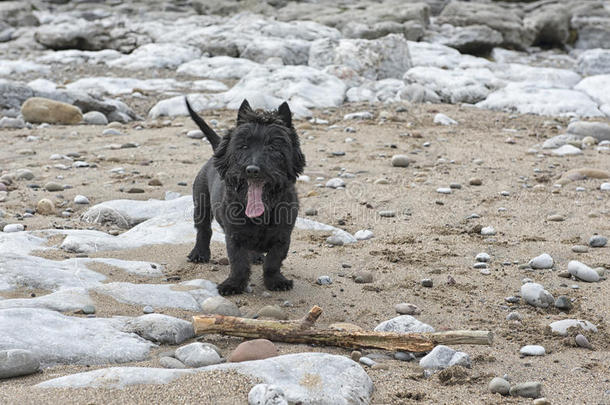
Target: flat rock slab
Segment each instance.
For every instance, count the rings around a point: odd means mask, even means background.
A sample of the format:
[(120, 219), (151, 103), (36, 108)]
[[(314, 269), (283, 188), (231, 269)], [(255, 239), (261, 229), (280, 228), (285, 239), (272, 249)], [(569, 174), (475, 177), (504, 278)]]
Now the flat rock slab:
[(81, 387), (118, 388), (136, 384), (166, 384), (179, 377), (187, 374), (217, 370), (234, 370), (242, 374), (252, 376), (266, 383), (275, 385), (283, 390), (289, 403), (349, 405), (369, 403), (373, 390), (373, 384), (370, 378), (360, 365), (345, 357), (321, 353), (301, 353), (287, 355), (261, 360), (238, 363), (230, 363), (215, 365), (193, 370), (126, 367), (110, 368), (75, 374), (49, 380), (35, 386), (41, 388), (77, 388)]
[(0, 309), (0, 350), (17, 349), (26, 349), (38, 356), (42, 365), (47, 366), (59, 364), (97, 364), (120, 363), (144, 360), (155, 345), (134, 334), (122, 332), (121, 328), (126, 320), (121, 318), (106, 319), (102, 318), (82, 318), (65, 316), (52, 310), (24, 308)]
[(130, 320), (126, 322), (122, 330), (131, 333), (135, 333), (145, 339), (155, 342), (169, 344), (179, 344), (191, 338), (195, 335), (192, 323), (187, 321), (170, 316), (161, 314), (148, 314)]
[(87, 305), (94, 305), (85, 288), (72, 288), (70, 289), (65, 289), (45, 295), (32, 298), (20, 298), (0, 300), (0, 309), (15, 308), (42, 308), (62, 312), (68, 312), (80, 310)]

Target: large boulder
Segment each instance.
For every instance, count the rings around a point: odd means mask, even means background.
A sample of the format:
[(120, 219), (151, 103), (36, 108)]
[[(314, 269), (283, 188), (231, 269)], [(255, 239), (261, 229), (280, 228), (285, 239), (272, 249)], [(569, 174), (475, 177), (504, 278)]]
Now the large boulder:
[(39, 25), (39, 19), (32, 13), (33, 7), (29, 1), (21, 0), (23, 1), (4, 1), (0, 2), (0, 21), (4, 21), (9, 25), (14, 27), (35, 26)]
[(79, 108), (69, 104), (49, 99), (37, 97), (32, 97), (25, 101), (21, 108), (21, 112), (25, 121), (33, 123), (68, 124), (79, 124), (82, 120), (82, 113)]
[(570, 22), (571, 15), (567, 6), (560, 4), (545, 4), (527, 14), (523, 21), (525, 29), (531, 31), (534, 37), (533, 45), (542, 46), (555, 46), (562, 47), (569, 38)]

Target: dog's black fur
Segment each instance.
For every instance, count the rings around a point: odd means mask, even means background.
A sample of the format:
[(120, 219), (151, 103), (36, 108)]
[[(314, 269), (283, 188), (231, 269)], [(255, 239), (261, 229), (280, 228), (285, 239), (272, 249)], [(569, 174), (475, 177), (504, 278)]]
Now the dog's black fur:
[[(300, 142), (292, 123), (292, 115), (288, 104), (284, 102), (275, 112), (254, 112), (247, 101), (243, 101), (238, 113), (236, 126), (223, 137), (219, 137), (191, 107), (185, 97), (186, 106), (191, 117), (205, 135), (214, 150), (214, 156), (202, 167), (193, 184), (194, 218), (197, 235), (196, 244), (188, 258), (191, 262), (208, 262), (210, 258), (211, 221), (214, 217), (224, 229), (228, 256), (231, 268), (229, 277), (218, 286), (219, 294), (226, 295), (242, 293), (246, 287), (250, 276), (250, 263), (260, 261), (264, 253), (263, 274), (265, 287), (270, 290), (290, 290), (294, 281), (285, 278), (279, 271), (289, 249), (291, 233), (298, 214), (298, 200), (294, 184), (305, 167), (305, 158), (300, 148)], [(249, 194), (248, 189), (251, 183), (262, 184), (262, 200), (265, 212), (253, 218), (246, 215)]]

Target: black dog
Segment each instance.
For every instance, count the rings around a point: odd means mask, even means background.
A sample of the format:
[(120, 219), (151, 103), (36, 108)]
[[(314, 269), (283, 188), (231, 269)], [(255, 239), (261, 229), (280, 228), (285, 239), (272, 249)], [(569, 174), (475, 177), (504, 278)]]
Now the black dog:
[(221, 295), (239, 294), (246, 289), (250, 274), (250, 263), (261, 259), (266, 252), (263, 265), (264, 284), (268, 290), (290, 290), (294, 281), (285, 278), (280, 272), (282, 261), (286, 258), (290, 243), (290, 237), (298, 214), (298, 200), (294, 185), (305, 164), (305, 158), (301, 151), (299, 139), (293, 126), (290, 108), (285, 102), (274, 112), (254, 112), (246, 99), (240, 106), (237, 118), (237, 125), (221, 138), (195, 112), (185, 98), (187, 108), (191, 117), (205, 135), (214, 150), (214, 156), (202, 167), (193, 184), (194, 220), (197, 231), (196, 245), (188, 257), (191, 262), (208, 262), (210, 258), (211, 221), (214, 216), (224, 229), (228, 256), (231, 268), (229, 277), (217, 287)]

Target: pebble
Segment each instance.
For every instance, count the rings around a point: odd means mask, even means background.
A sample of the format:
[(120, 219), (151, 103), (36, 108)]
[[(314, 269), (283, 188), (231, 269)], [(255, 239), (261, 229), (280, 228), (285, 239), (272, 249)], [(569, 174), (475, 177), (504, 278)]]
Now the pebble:
[(560, 222), (565, 221), (565, 217), (559, 214), (552, 214), (554, 215), (550, 215), (547, 217), (547, 221), (556, 222)]
[(411, 361), (416, 359), (414, 358), (416, 358), (414, 354), (409, 352), (403, 352), (399, 351), (394, 354), (394, 358), (397, 360), (402, 361)]
[(305, 210), (305, 215), (310, 216), (314, 216), (318, 215), (318, 210), (314, 208), (309, 208)]
[(537, 345), (525, 345), (527, 346), (523, 346), (520, 350), (520, 354), (527, 356), (542, 356), (546, 354), (545, 349), (543, 346)]
[(1, 182), (0, 183), (0, 192), (7, 192), (8, 189), (7, 188), (5, 184)]
[(382, 217), (395, 217), (396, 214), (395, 211), (391, 210), (386, 210), (382, 211), (379, 211), (379, 215)]
[(575, 245), (570, 249), (575, 253), (587, 253), (588, 251), (588, 247), (585, 245)]
[(533, 400), (532, 405), (551, 405), (551, 402), (547, 399), (545, 397), (541, 397)]
[(539, 284), (531, 282), (527, 282), (522, 285), (520, 291), (522, 298), (529, 304), (538, 307), (546, 308), (550, 305), (554, 305), (554, 298), (549, 292), (545, 290), (543, 286)]
[(495, 377), (490, 381), (489, 386), (488, 386), (491, 393), (498, 393), (504, 396), (509, 394), (510, 387), (510, 383), (504, 379), (499, 377)]
[(372, 283), (373, 281), (373, 274), (369, 271), (362, 271), (358, 273), (357, 273), (354, 279), (355, 283), (360, 283), (358, 284), (367, 283)]
[(188, 131), (186, 135), (188, 138), (195, 139), (203, 139), (204, 137), (204, 135), (202, 131), (200, 130), (190, 130), (192, 131)]
[(507, 321), (508, 320), (520, 320), (522, 319), (522, 315), (518, 312), (515, 311), (511, 312), (506, 316)]
[(130, 188), (125, 192), (130, 193), (134, 193), (132, 194), (139, 193), (137, 194), (146, 192), (145, 191), (145, 190), (135, 187), (131, 187), (133, 188)]
[(359, 358), (359, 361), (360, 363), (365, 365), (371, 367), (375, 366), (377, 363), (373, 360), (365, 356), (363, 356)]
[(467, 368), (471, 368), (471, 361), (467, 353), (457, 351), (445, 345), (437, 345), (432, 351), (422, 358), (420, 360), (419, 365), (426, 369), (442, 369), (456, 365), (459, 365)]
[(8, 350), (0, 350), (0, 380), (8, 378), (32, 374), (38, 371), (40, 367), (40, 362), (37, 356), (33, 353), (27, 350), (17, 349), (12, 349)]
[(187, 368), (187, 366), (179, 360), (173, 357), (164, 356), (159, 359), (159, 363), (162, 367), (170, 369), (182, 369)]
[(428, 278), (421, 280), (421, 285), (424, 287), (429, 288), (433, 287), (433, 280)]
[(381, 179), (376, 179), (374, 182), (374, 184), (379, 185), (385, 185), (389, 184), (389, 182), (388, 180), (384, 178), (379, 178)]
[(45, 198), (38, 201), (38, 202), (36, 206), (36, 212), (41, 215), (49, 215), (53, 213), (54, 213), (55, 209), (54, 203), (50, 200)]
[(437, 188), (436, 191), (437, 193), (444, 194), (451, 194), (453, 189), (449, 188), (441, 187), (443, 188)]
[(483, 227), (480, 232), (481, 235), (486, 236), (491, 236), (496, 235), (496, 233), (495, 229), (491, 226), (486, 226), (488, 227)]
[(20, 224), (7, 224), (9, 225), (5, 225), (2, 232), (9, 233), (24, 231), (25, 228), (24, 225)]
[(329, 276), (325, 275), (321, 276), (320, 275), (317, 279), (317, 284), (322, 285), (328, 285), (332, 284), (332, 280)]
[(88, 314), (93, 314), (96, 312), (96, 308), (92, 305), (88, 304), (90, 305), (86, 305), (82, 308), (82, 312), (85, 314), (90, 315)]
[(590, 238), (589, 242), (589, 246), (597, 248), (606, 246), (608, 240), (606, 237), (599, 235), (595, 235)]
[(470, 178), (469, 181), (469, 185), (475, 186), (479, 186), (482, 185), (482, 180), (479, 178)]
[(15, 176), (14, 176), (16, 180), (31, 180), (35, 177), (32, 171), (28, 169), (21, 169), (19, 170), (18, 170)]
[(548, 254), (544, 253), (534, 258), (529, 261), (529, 266), (533, 269), (549, 269), (553, 267), (554, 262), (552, 257)]
[(54, 182), (49, 182), (44, 185), (44, 187), (48, 192), (63, 191), (64, 189), (64, 188), (61, 184)]
[(478, 269), (484, 269), (488, 267), (488, 264), (484, 262), (478, 262), (473, 265), (473, 268)]
[(409, 303), (399, 303), (394, 306), (396, 312), (402, 315), (417, 315), (421, 313), (421, 312), (420, 308), (413, 304)]
[(565, 296), (559, 296), (555, 301), (554, 306), (558, 309), (566, 311), (570, 311), (573, 307), (573, 305), (569, 297)]
[(517, 384), (511, 387), (510, 392), (510, 396), (519, 396), (529, 398), (539, 398), (541, 395), (542, 386), (540, 382), (526, 382), (524, 383)]
[(603, 191), (610, 191), (610, 183), (606, 182), (607, 183), (602, 183), (600, 186), (600, 190)]
[(599, 282), (600, 278), (599, 274), (594, 270), (585, 264), (575, 260), (573, 260), (568, 263), (568, 272), (573, 276), (580, 280), (588, 282)]
[(593, 349), (593, 347), (586, 337), (587, 336), (585, 336), (581, 334), (577, 334), (575, 338), (575, 343), (580, 347), (581, 347), (589, 349)]
[(280, 320), (287, 320), (288, 318), (287, 314), (279, 307), (274, 305), (268, 305), (261, 308), (257, 313), (259, 318), (268, 318)]
[(352, 351), (350, 356), (351, 358), (354, 362), (358, 362), (361, 357), (362, 357), (362, 353), (360, 351), (356, 350), (355, 350), (353, 351)]
[(436, 114), (433, 121), (435, 124), (446, 125), (456, 125), (459, 123), (458, 122), (444, 114), (440, 113)]
[(332, 178), (326, 182), (325, 187), (335, 189), (341, 187), (345, 187), (345, 181), (340, 178)]
[(74, 197), (74, 203), (77, 204), (81, 204), (83, 205), (90, 204), (90, 203), (89, 199), (85, 196), (82, 195), (78, 195)]
[(392, 166), (397, 167), (408, 167), (409, 163), (410, 163), (407, 155), (394, 155), (391, 160)]
[(207, 344), (199, 342), (195, 342), (178, 348), (175, 353), (176, 358), (189, 367), (201, 367), (221, 363), (221, 358), (215, 350)]
[(102, 135), (107, 136), (116, 136), (123, 135), (121, 132), (114, 128), (108, 128), (104, 130), (103, 129)]
[(354, 235), (354, 237), (358, 240), (367, 240), (373, 238), (374, 236), (373, 232), (369, 230), (358, 230)]
[(242, 316), (241, 312), (235, 303), (228, 299), (224, 297), (220, 296), (214, 296), (206, 299), (201, 303), (202, 313), (207, 314), (215, 315), (234, 316)]
[(154, 313), (154, 308), (152, 306), (148, 305), (147, 305), (143, 307), (143, 313), (148, 314)]
[(230, 362), (239, 362), (264, 359), (277, 356), (278, 355), (278, 351), (275, 345), (270, 341), (266, 339), (255, 339), (253, 340), (245, 341), (238, 345), (234, 351), (229, 356), (227, 360)]
[(508, 191), (501, 191), (500, 195), (501, 194), (503, 196), (510, 196), (510, 192)]
[(369, 120), (373, 119), (373, 115), (371, 112), (367, 111), (360, 111), (362, 112), (357, 112), (344, 115), (344, 120)]
[(106, 117), (103, 113), (96, 111), (89, 111), (83, 115), (83, 120), (86, 124), (93, 125), (107, 125), (108, 121)]
[(326, 239), (326, 242), (331, 245), (337, 246), (341, 246), (344, 245), (344, 240), (338, 235), (332, 235)]
[(476, 255), (475, 260), (478, 262), (489, 262), (491, 258), (489, 254), (485, 252), (481, 252)]

